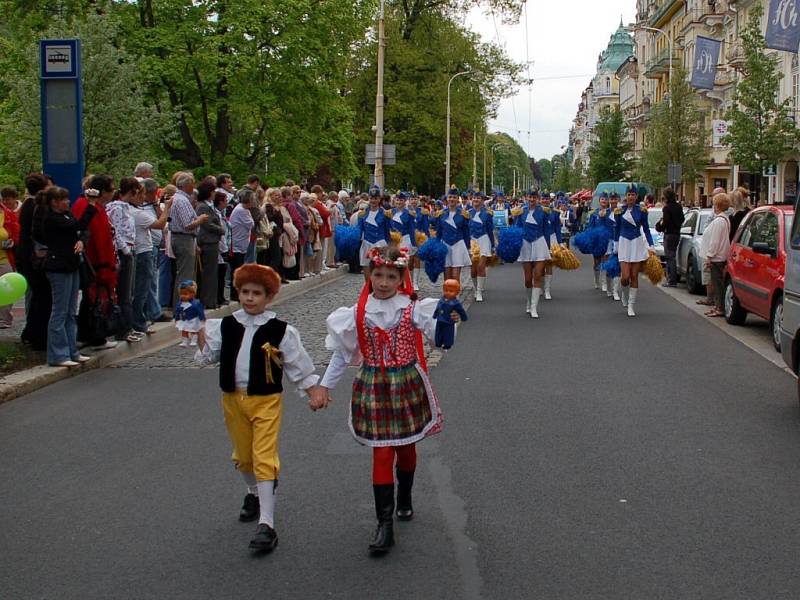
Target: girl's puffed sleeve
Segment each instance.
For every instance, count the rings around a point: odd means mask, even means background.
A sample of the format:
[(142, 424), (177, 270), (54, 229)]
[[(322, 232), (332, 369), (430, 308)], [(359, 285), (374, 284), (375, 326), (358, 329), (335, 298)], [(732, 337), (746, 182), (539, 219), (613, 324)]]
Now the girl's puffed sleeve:
[(355, 316), (356, 307), (342, 307), (333, 312), (327, 319), (326, 323), (328, 332), (325, 342), (327, 350), (334, 352), (322, 380), (321, 385), (329, 389), (335, 388), (349, 364), (357, 364), (361, 360)]
[(196, 363), (204, 366), (218, 363), (220, 359), (221, 343), (221, 325), (222, 319), (213, 319), (205, 321), (205, 345), (202, 349), (197, 351), (194, 358)]
[(435, 298), (426, 298), (416, 302), (412, 315), (413, 325), (422, 332), (424, 337), (426, 337), (431, 343), (435, 343), (435, 335), (436, 321), (434, 316), (439, 300)]

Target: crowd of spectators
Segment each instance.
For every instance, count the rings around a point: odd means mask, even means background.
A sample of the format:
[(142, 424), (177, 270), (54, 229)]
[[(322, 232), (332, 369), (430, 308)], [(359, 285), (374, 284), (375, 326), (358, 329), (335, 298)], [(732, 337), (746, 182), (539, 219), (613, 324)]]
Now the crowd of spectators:
[[(118, 180), (103, 174), (86, 176), (79, 198), (70, 206), (69, 191), (57, 186), (46, 174), (28, 174), (22, 199), (13, 186), (2, 188), (0, 210), (0, 274), (18, 270), (29, 282), (25, 300), (25, 325), (20, 337), (35, 350), (46, 351), (48, 365), (74, 366), (88, 360), (78, 348), (109, 349), (121, 342), (136, 343), (153, 332), (152, 323), (171, 320), (181, 282), (194, 279), (198, 286), (198, 297), (207, 309), (215, 309), (237, 299), (230, 275), (240, 265), (257, 262), (272, 267), (280, 274), (284, 284), (319, 275), (338, 266), (334, 240), (336, 225), (346, 224), (358, 205), (355, 195), (343, 190), (327, 192), (318, 184), (307, 190), (290, 180), (280, 187), (265, 188), (257, 175), (250, 175), (239, 190), (229, 173), (196, 180), (192, 172), (176, 172), (163, 187), (154, 177), (154, 168), (148, 163), (138, 163), (132, 175)], [(0, 329), (12, 327), (12, 306), (0, 307)]]

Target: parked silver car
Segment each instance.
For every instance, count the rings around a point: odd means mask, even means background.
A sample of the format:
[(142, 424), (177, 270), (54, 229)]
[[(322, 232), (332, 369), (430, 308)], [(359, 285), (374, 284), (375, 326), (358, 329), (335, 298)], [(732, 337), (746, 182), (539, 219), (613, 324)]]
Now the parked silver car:
[(663, 213), (662, 207), (652, 207), (648, 209), (648, 223), (653, 241), (653, 245), (655, 253), (663, 264), (666, 264), (663, 237), (663, 233), (658, 232), (656, 229), (656, 224), (661, 220)]
[(689, 292), (695, 294), (700, 294), (704, 292), (704, 287), (702, 283), (702, 260), (700, 256), (700, 249), (703, 233), (713, 215), (713, 209), (699, 209), (695, 208), (688, 211), (685, 215), (676, 257), (677, 269), (679, 276), (684, 278)]

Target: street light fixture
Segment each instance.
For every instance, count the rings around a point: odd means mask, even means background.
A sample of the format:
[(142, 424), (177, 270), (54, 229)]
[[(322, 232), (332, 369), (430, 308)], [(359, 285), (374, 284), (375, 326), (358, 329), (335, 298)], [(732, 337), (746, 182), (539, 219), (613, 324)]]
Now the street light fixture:
[(518, 176), (518, 170), (516, 167), (512, 166), (513, 183), (512, 186), (512, 198), (516, 198), (516, 191)]
[(445, 178), (445, 195), (448, 192), (450, 184), (450, 156), (451, 152), (450, 143), (450, 131), (451, 109), (451, 85), (454, 79), (460, 76), (471, 74), (473, 72), (468, 70), (457, 73), (449, 79), (447, 89), (447, 105), (446, 142), (446, 158), (445, 165), (446, 169)]
[(491, 183), (492, 193), (494, 190), (494, 167), (495, 169), (494, 153), (495, 149), (506, 145), (503, 143), (498, 143), (491, 147)]

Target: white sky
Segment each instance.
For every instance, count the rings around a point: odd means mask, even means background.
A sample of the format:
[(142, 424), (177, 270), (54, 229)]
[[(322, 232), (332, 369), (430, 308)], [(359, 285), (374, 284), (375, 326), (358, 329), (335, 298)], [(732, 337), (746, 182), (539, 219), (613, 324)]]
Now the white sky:
[[(586, 88), (595, 72), (597, 57), (607, 46), (611, 35), (618, 28), (621, 16), (626, 25), (634, 21), (636, 9), (636, 0), (528, 0), (527, 5), (527, 54), (532, 62), (531, 73), (535, 83), (530, 87), (522, 87), (513, 100), (509, 98), (501, 103), (497, 118), (489, 123), (489, 131), (502, 131), (514, 137), (531, 157), (549, 159), (568, 143), (568, 134), (579, 103), (582, 91)], [(498, 17), (496, 21), (500, 42), (514, 60), (524, 63), (526, 59), (526, 20), (524, 10), (519, 24), (512, 27), (504, 26)], [(475, 9), (467, 16), (466, 24), (486, 41), (497, 41), (497, 36), (491, 15), (487, 16), (482, 9)], [(536, 80), (536, 78), (582, 76), (574, 78)]]

